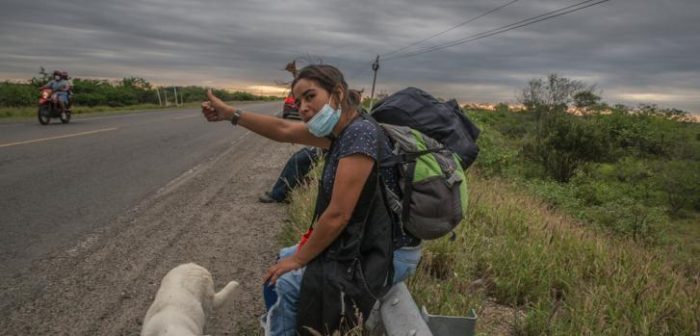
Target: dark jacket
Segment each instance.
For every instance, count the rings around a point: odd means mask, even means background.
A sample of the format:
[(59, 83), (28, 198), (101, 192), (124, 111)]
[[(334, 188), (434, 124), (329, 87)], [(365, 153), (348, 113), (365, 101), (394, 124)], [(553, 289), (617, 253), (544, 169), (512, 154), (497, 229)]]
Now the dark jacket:
[[(297, 332), (302, 335), (311, 335), (307, 327), (325, 334), (338, 330), (347, 330), (356, 325), (360, 316), (366, 320), (375, 302), (387, 292), (391, 285), (393, 277), (393, 269), (392, 216), (387, 208), (382, 179), (376, 164), (373, 171), (367, 180), (351, 218), (341, 234), (323, 253), (307, 264), (302, 281), (297, 320)], [(330, 196), (319, 187), (314, 218), (318, 219), (330, 202)]]

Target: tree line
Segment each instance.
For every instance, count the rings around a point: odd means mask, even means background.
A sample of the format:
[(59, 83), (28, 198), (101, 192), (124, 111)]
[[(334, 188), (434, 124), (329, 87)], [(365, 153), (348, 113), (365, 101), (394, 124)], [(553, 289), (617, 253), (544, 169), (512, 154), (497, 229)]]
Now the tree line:
[[(180, 87), (166, 86), (157, 88), (144, 79), (139, 77), (128, 77), (115, 81), (100, 79), (89, 79), (75, 78), (71, 80), (73, 89), (73, 106), (106, 106), (117, 107), (141, 104), (159, 104), (158, 89), (161, 96), (159, 101), (165, 103), (166, 93), (169, 102), (174, 103), (174, 88), (178, 93), (178, 102), (199, 102), (205, 97), (206, 88), (197, 86), (186, 86)], [(8, 81), (0, 82), (0, 107), (20, 107), (33, 106), (38, 102), (39, 88), (51, 80), (51, 75), (42, 68), (38, 75), (24, 82), (12, 82)], [(218, 89), (214, 89), (215, 94), (225, 100), (270, 100), (279, 99), (278, 97), (260, 96), (241, 91), (230, 91)]]

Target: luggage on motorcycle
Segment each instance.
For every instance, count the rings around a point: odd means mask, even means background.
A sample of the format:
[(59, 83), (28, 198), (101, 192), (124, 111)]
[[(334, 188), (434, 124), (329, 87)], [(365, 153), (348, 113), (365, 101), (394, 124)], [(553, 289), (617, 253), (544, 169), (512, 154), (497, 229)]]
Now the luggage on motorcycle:
[(441, 102), (423, 90), (413, 87), (409, 87), (393, 94), (380, 101), (371, 111), (372, 117), (379, 122), (393, 125), (406, 126), (419, 131), (436, 140), (458, 155), (463, 169), (468, 168), (475, 160), (479, 151), (476, 141), (481, 131), (467, 118), (454, 99), (447, 102)]

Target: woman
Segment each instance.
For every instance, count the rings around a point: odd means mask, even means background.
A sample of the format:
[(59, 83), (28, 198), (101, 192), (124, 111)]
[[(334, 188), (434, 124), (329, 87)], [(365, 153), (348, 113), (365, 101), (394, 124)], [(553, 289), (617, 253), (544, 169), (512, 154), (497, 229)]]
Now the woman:
[(407, 245), (417, 245), (416, 239), (401, 235), (385, 202), (384, 185), (398, 193), (397, 174), (394, 167), (380, 167), (378, 163), (391, 154), (389, 139), (359, 110), (359, 95), (351, 93), (340, 71), (329, 65), (310, 65), (300, 71), (291, 86), (303, 123), (296, 123), (273, 117), (241, 111), (224, 103), (209, 91), (208, 100), (202, 104), (202, 110), (208, 121), (229, 120), (256, 133), (276, 141), (298, 143), (326, 149), (325, 164), (320, 184), (313, 224), (297, 246), (281, 250), (279, 261), (267, 270), (264, 281), (275, 286), (278, 297), (268, 311), (266, 321), (266, 333), (272, 335), (285, 335), (308, 334), (307, 327), (324, 332), (353, 326), (357, 310), (366, 317), (377, 298), (384, 294), (393, 283), (401, 280), (414, 271), (420, 256), (420, 248), (402, 249), (403, 255), (394, 258), (394, 250)]

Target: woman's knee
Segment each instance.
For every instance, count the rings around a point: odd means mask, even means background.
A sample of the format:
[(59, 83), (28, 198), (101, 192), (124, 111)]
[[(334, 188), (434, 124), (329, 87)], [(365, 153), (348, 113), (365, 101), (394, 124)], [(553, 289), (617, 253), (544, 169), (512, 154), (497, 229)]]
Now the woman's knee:
[(285, 273), (281, 276), (277, 281), (275, 285), (276, 291), (281, 300), (288, 302), (297, 302), (299, 298), (300, 294), (301, 286), (301, 282), (303, 275), (301, 270), (296, 270)]

